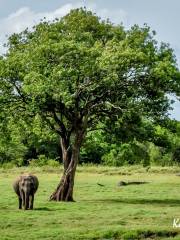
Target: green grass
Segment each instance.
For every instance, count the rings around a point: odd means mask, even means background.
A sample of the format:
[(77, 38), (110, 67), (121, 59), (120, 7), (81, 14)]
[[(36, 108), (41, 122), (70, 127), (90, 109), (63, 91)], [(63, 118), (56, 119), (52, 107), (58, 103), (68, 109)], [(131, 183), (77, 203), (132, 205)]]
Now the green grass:
[[(55, 240), (78, 240), (95, 239), (99, 240), (128, 239), (180, 239), (180, 228), (174, 229), (172, 223), (174, 218), (180, 218), (180, 177), (174, 173), (180, 172), (179, 168), (153, 168), (146, 172), (146, 170), (137, 166), (129, 168), (111, 168), (105, 167), (85, 166), (79, 168), (76, 177), (74, 193), (75, 202), (71, 203), (57, 202), (49, 202), (48, 198), (57, 185), (59, 178), (58, 169), (54, 169), (40, 168), (29, 169), (24, 168), (4, 170), (0, 168), (0, 239), (3, 240), (22, 240), (36, 240), (40, 239)], [(35, 197), (35, 205), (33, 211), (28, 211), (18, 210), (18, 203), (17, 198), (12, 189), (12, 183), (15, 177), (21, 173), (28, 171), (34, 173), (38, 176), (40, 183), (39, 189)], [(122, 180), (125, 181), (147, 181), (147, 184), (139, 185), (132, 185), (121, 187), (117, 187), (117, 182)], [(104, 187), (99, 186), (97, 183), (102, 183)]]

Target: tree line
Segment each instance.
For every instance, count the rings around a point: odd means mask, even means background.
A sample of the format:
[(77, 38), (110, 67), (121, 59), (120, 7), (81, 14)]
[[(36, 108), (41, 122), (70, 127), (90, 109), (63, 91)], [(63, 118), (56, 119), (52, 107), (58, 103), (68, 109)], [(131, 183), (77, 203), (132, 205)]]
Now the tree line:
[[(180, 122), (175, 120), (167, 119), (155, 124), (146, 119), (141, 120), (136, 118), (137, 119), (127, 119), (122, 122), (115, 128), (108, 132), (105, 126), (88, 133), (81, 150), (79, 161), (80, 164), (101, 164), (111, 166), (118, 166), (138, 164), (145, 166), (154, 165), (167, 166), (180, 164)], [(7, 117), (3, 127), (3, 121), (1, 122), (0, 143), (0, 164), (5, 167), (22, 166), (28, 166), (29, 164), (33, 166), (41, 166), (45, 165), (56, 166), (63, 163), (62, 154), (58, 135), (53, 132), (50, 128), (44, 126), (40, 118), (36, 117), (28, 126), (26, 122), (21, 121), (15, 122), (11, 116)]]

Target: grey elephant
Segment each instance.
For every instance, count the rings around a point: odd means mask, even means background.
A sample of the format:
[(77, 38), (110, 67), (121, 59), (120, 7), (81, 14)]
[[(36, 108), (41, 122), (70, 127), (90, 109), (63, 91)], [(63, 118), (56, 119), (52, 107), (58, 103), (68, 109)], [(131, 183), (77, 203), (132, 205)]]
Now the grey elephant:
[(35, 194), (38, 188), (39, 184), (38, 178), (36, 176), (29, 174), (27, 175), (22, 175), (17, 178), (13, 184), (13, 188), (15, 192), (18, 196), (19, 200), (19, 209), (22, 209), (22, 204), (24, 208), (24, 210), (30, 209), (33, 209), (34, 198), (34, 194)]

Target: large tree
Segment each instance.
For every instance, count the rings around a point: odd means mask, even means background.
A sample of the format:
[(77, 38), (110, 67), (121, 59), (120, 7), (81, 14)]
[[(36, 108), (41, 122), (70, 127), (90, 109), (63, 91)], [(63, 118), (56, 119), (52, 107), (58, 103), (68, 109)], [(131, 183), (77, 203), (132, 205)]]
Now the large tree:
[(102, 21), (93, 13), (83, 9), (75, 9), (61, 19), (53, 22), (42, 22), (34, 27), (33, 31), (26, 30), (19, 34), (13, 34), (8, 40), (8, 53), (0, 60), (0, 108), (5, 108), (13, 114), (15, 118), (22, 117), (26, 119), (39, 115), (44, 123), (49, 125), (59, 136), (64, 166), (64, 173), (56, 189), (50, 197), (51, 200), (62, 201), (73, 201), (73, 190), (75, 173), (78, 162), (80, 149), (87, 132), (97, 127), (99, 123), (110, 120), (114, 122), (122, 115), (132, 110), (153, 120), (158, 116), (163, 116), (167, 113), (170, 103), (166, 94), (178, 93), (179, 87), (179, 74), (172, 49), (166, 44), (157, 44), (148, 26), (141, 28), (136, 25), (126, 32), (122, 25), (115, 26), (108, 21)]

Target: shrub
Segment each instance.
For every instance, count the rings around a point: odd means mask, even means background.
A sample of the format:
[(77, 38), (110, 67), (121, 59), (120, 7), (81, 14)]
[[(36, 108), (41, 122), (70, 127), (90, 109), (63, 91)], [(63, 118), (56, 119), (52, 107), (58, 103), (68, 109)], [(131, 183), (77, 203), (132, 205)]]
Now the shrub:
[(105, 165), (114, 166), (130, 165), (137, 164), (143, 164), (143, 166), (147, 166), (150, 165), (150, 159), (148, 150), (148, 146), (146, 143), (142, 143), (135, 141), (132, 142), (119, 145), (114, 145), (116, 144), (111, 145), (111, 150), (102, 157), (102, 160)]
[(33, 159), (29, 162), (30, 166), (38, 167), (47, 166), (54, 167), (58, 167), (60, 165), (58, 161), (52, 159), (48, 159), (45, 155), (39, 155), (38, 159)]
[(47, 165), (51, 167), (59, 167), (60, 166), (59, 162), (55, 161), (57, 160), (50, 159), (47, 161)]
[(125, 164), (133, 164), (134, 160), (134, 155), (132, 150), (130, 146), (130, 144), (122, 144), (121, 146), (113, 145), (112, 144), (112, 149), (106, 154), (102, 157), (102, 160), (105, 165), (114, 166), (121, 166)]
[(47, 164), (48, 158), (44, 155), (40, 155), (39, 154), (38, 159), (33, 159), (29, 161), (30, 166), (39, 166), (39, 167), (43, 166)]
[(16, 167), (16, 165), (12, 162), (6, 162), (8, 163), (3, 163), (2, 166), (2, 168), (6, 169), (10, 169), (14, 167)]

